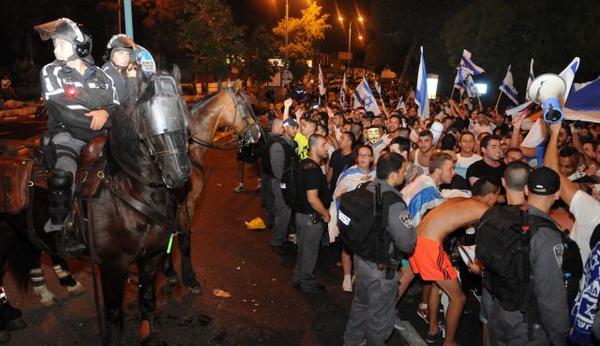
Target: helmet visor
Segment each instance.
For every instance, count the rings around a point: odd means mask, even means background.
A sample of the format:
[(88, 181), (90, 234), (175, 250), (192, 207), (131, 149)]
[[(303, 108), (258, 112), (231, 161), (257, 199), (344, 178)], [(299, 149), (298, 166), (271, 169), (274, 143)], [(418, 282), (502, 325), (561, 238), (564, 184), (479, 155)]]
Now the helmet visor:
[(72, 42), (74, 41), (81, 42), (85, 40), (81, 31), (73, 21), (64, 18), (45, 23), (34, 26), (34, 30), (36, 30), (40, 35), (41, 39), (45, 41), (51, 38), (60, 37)]

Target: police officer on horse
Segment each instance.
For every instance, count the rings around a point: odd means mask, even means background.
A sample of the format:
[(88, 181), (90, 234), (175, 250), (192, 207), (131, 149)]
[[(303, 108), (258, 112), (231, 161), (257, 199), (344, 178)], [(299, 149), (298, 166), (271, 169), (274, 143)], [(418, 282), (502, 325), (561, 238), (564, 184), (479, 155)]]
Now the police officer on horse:
[(48, 130), (44, 137), (46, 166), (50, 170), (48, 179), (50, 220), (45, 225), (46, 232), (62, 231), (56, 235), (63, 237), (65, 254), (79, 254), (85, 249), (85, 245), (79, 243), (72, 237), (68, 236), (64, 226), (70, 211), (75, 187), (75, 180), (79, 156), (86, 143), (96, 137), (106, 134), (110, 113), (115, 110), (119, 103), (113, 79), (106, 73), (94, 65), (91, 57), (92, 39), (85, 29), (68, 18), (61, 18), (35, 27), (43, 40), (52, 39), (56, 60), (43, 67), (40, 74), (42, 94), (48, 109)]

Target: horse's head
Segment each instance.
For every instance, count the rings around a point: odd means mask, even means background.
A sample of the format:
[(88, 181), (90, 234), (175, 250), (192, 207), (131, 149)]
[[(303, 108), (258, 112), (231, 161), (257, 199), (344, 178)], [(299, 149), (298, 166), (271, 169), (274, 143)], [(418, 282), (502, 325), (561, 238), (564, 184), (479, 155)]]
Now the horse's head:
[(239, 85), (239, 81), (234, 88), (228, 87), (223, 90), (229, 97), (232, 103), (233, 110), (227, 114), (227, 119), (221, 119), (229, 124), (227, 125), (232, 127), (242, 139), (242, 144), (250, 144), (257, 143), (260, 139), (262, 135), (262, 129), (259, 124), (255, 114), (249, 103), (246, 95)]
[(189, 112), (181, 94), (179, 83), (179, 70), (175, 67), (173, 75), (161, 72), (151, 77), (137, 103), (134, 120), (139, 136), (148, 152), (159, 168), (163, 183), (170, 188), (176, 188), (182, 186), (190, 176), (191, 168), (187, 147), (187, 120), (189, 116)]

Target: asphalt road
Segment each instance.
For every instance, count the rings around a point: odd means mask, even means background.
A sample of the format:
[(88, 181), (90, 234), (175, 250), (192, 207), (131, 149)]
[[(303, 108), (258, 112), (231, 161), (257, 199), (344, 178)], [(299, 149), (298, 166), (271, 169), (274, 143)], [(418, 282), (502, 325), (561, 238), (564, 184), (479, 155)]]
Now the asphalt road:
[[(282, 257), (273, 253), (269, 247), (270, 231), (247, 231), (243, 222), (263, 215), (258, 192), (253, 191), (237, 194), (232, 191), (236, 184), (235, 151), (213, 151), (208, 154), (206, 162), (208, 179), (205, 191), (194, 218), (193, 249), (193, 263), (204, 290), (200, 296), (190, 293), (183, 287), (168, 286), (162, 276), (158, 281), (159, 290), (156, 323), (158, 345), (340, 345), (353, 295), (341, 291), (342, 272), (335, 264), (338, 252), (332, 248), (322, 248), (316, 274), (318, 280), (327, 286), (327, 295), (305, 296), (291, 287), (291, 274), (295, 259), (295, 251)], [(74, 275), (86, 287), (86, 294), (71, 298), (60, 286), (49, 264), (45, 262), (45, 270), (49, 288), (56, 294), (58, 301), (53, 307), (42, 307), (37, 297), (19, 292), (8, 274), (4, 281), (10, 301), (24, 311), (24, 319), (30, 326), (26, 329), (13, 332), (10, 345), (100, 345), (96, 323), (90, 266), (88, 261), (70, 261)], [(477, 321), (478, 304), (470, 297), (459, 331), (459, 342), (463, 345), (480, 345), (481, 330)], [(137, 287), (134, 277), (125, 290), (126, 345), (135, 344), (139, 315), (137, 307)], [(415, 310), (420, 295), (418, 284), (413, 286), (399, 306), (400, 315), (422, 336), (426, 333), (426, 324), (416, 317)], [(43, 128), (43, 123), (33, 121), (20, 123), (0, 123), (0, 132), (10, 132), (6, 138), (24, 139)], [(389, 341), (389, 345), (402, 345), (409, 344), (396, 332)], [(230, 293), (232, 298), (220, 298), (212, 294), (213, 289), (221, 289)], [(246, 186), (256, 186), (256, 178), (248, 168)]]

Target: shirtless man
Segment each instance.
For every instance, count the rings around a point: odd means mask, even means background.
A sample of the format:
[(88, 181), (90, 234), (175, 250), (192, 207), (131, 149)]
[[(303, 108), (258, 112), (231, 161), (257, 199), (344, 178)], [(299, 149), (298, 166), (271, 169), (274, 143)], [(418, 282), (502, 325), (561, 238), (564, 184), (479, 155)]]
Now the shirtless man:
[(429, 329), (426, 343), (433, 343), (440, 339), (442, 334), (438, 324), (438, 311), (440, 302), (439, 291), (441, 289), (449, 296), (449, 304), (446, 316), (446, 337), (443, 345), (454, 345), (458, 325), (466, 299), (461, 289), (457, 273), (444, 250), (442, 243), (446, 237), (460, 227), (464, 227), (477, 221), (487, 209), (496, 203), (499, 191), (499, 187), (486, 177), (478, 180), (472, 189), (473, 198), (456, 198), (450, 199), (430, 211), (422, 220), (417, 229), (417, 243), (413, 254), (409, 260), (413, 272), (420, 274), (423, 280), (436, 282), (432, 287), (429, 299)]

